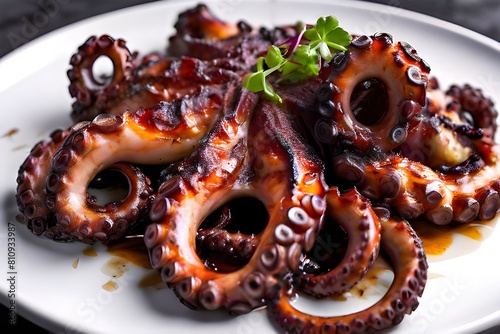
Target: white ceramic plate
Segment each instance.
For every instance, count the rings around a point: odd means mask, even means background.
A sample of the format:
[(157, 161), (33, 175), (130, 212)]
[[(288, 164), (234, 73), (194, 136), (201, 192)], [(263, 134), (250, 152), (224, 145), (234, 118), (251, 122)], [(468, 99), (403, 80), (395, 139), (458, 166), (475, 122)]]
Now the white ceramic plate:
[[(2, 178), (0, 185), (0, 241), (0, 257), (6, 278), (0, 280), (1, 302), (7, 306), (14, 299), (17, 313), (55, 332), (128, 333), (144, 332), (149, 333), (273, 333), (279, 331), (261, 310), (235, 318), (220, 313), (192, 311), (181, 305), (168, 288), (139, 287), (150, 271), (128, 263), (124, 275), (112, 279), (104, 269), (109, 267), (108, 261), (113, 258), (104, 247), (96, 247), (97, 257), (86, 256), (84, 251), (88, 246), (76, 243), (62, 244), (34, 236), (24, 226), (14, 223), (17, 212), (14, 198), (17, 170), (33, 145), (47, 136), (54, 129), (68, 126), (71, 100), (68, 93), (66, 73), (71, 54), (91, 35), (108, 34), (126, 39), (129, 47), (142, 53), (165, 48), (167, 38), (173, 31), (173, 24), (178, 13), (199, 1), (167, 1), (130, 8), (90, 19), (56, 31), (14, 51), (0, 61), (0, 101), (2, 121), (0, 125), (0, 174)], [(467, 82), (482, 87), (487, 95), (500, 99), (500, 47), (498, 43), (457, 26), (396, 8), (351, 1), (332, 4), (328, 1), (266, 1), (220, 0), (206, 2), (216, 14), (231, 22), (244, 19), (256, 26), (292, 23), (297, 21), (314, 22), (320, 15), (335, 14), (345, 28), (354, 33), (372, 34), (378, 31), (390, 32), (396, 40), (407, 40), (431, 66), (442, 85)], [(430, 257), (429, 281), (421, 301), (421, 306), (389, 333), (473, 333), (500, 324), (500, 272), (497, 258), (500, 253), (500, 231), (495, 222), (478, 228), (484, 237), (479, 241), (464, 237), (456, 237), (451, 248), (442, 256)], [(8, 269), (9, 254), (7, 246), (9, 226), (15, 226), (15, 269)], [(352, 306), (352, 301), (336, 304), (334, 313), (341, 312)], [(15, 297), (9, 298), (10, 276), (14, 276)], [(109, 280), (117, 284), (115, 292), (102, 287)], [(78, 258), (78, 267), (72, 267)]]

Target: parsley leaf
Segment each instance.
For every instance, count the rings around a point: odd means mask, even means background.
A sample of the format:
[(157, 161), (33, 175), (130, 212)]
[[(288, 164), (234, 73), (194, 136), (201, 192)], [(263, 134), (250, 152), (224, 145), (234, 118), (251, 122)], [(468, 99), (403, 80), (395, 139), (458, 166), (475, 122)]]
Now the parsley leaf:
[(309, 77), (317, 76), (319, 72), (319, 66), (317, 53), (313, 51), (306, 45), (298, 45), (291, 56), (283, 65), (281, 69), (282, 75), (282, 80), (289, 82), (295, 82), (300, 81)]
[(333, 57), (331, 49), (342, 51), (348, 50), (344, 47), (349, 45), (351, 40), (350, 34), (340, 27), (336, 18), (332, 16), (321, 17), (317, 20), (316, 25), (306, 30), (303, 36), (310, 41), (310, 48), (314, 50), (319, 49), (320, 56), (326, 61), (330, 61)]
[[(263, 91), (266, 96), (272, 100), (278, 100), (281, 104), (282, 100), (275, 92), (271, 85), (267, 82), (266, 77), (275, 71), (280, 69), (286, 62), (286, 59), (282, 56), (279, 48), (273, 45), (271, 45), (268, 49), (266, 57), (260, 57), (256, 65), (257, 71), (246, 76), (243, 81), (243, 86), (248, 89), (254, 92), (258, 92)], [(266, 71), (264, 68), (264, 63), (268, 68)]]
[[(321, 60), (330, 61), (336, 52), (348, 50), (345, 48), (351, 43), (351, 35), (346, 31), (340, 27), (337, 18), (333, 16), (319, 17), (315, 26), (305, 27), (299, 32), (297, 36), (291, 38), (278, 46), (272, 45), (269, 48), (265, 57), (260, 57), (256, 65), (256, 72), (246, 75), (243, 81), (243, 86), (253, 92), (264, 92), (265, 96), (272, 100), (282, 102), (281, 98), (274, 90), (272, 86), (268, 83), (266, 78), (272, 73), (278, 71), (281, 75), (277, 82), (297, 82), (318, 75), (321, 64)], [(305, 44), (301, 40), (306, 40)]]

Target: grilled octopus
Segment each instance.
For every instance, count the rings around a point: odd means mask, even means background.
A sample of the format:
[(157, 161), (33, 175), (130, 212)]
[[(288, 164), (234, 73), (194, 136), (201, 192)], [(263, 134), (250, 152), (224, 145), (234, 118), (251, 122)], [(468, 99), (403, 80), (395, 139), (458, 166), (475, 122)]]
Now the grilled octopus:
[[(474, 87), (453, 85), (445, 92), (430, 74), (430, 67), (408, 42), (394, 42), (391, 34), (354, 35), (346, 51), (337, 52), (331, 61), (321, 63), (318, 75), (293, 84), (281, 84), (277, 76), (269, 78), (283, 102), (272, 101), (243, 87), (243, 80), (270, 45), (276, 45), (299, 34), (297, 25), (257, 29), (243, 21), (232, 25), (213, 16), (205, 5), (200, 5), (180, 14), (166, 51), (144, 55), (129, 50), (124, 40), (105, 35), (90, 37), (70, 59), (69, 91), (74, 100), (71, 116), (75, 124), (67, 129), (57, 130), (47, 139), (36, 144), (20, 167), (17, 182), (17, 202), (25, 224), (34, 234), (58, 241), (111, 242), (142, 230), (152, 265), (185, 306), (195, 309), (225, 309), (231, 313), (246, 313), (265, 305), (284, 331), (302, 333), (359, 333), (392, 327), (415, 309), (426, 284), (428, 266), (422, 243), (410, 224), (413, 218), (422, 217), (441, 225), (492, 219), (500, 208), (499, 147), (494, 141), (497, 113), (491, 100)], [(381, 254), (386, 254), (396, 275), (388, 291), (377, 303), (365, 310), (342, 316), (322, 317), (306, 314), (293, 306), (292, 297), (298, 292), (320, 298), (343, 294), (358, 283)], [(105, 186), (106, 174), (126, 181), (126, 196), (100, 205), (88, 190), (91, 184)], [(108, 78), (94, 78), (91, 67), (102, 55), (112, 60), (115, 72)], [(320, 259), (311, 251), (333, 236), (344, 240), (342, 247)]]

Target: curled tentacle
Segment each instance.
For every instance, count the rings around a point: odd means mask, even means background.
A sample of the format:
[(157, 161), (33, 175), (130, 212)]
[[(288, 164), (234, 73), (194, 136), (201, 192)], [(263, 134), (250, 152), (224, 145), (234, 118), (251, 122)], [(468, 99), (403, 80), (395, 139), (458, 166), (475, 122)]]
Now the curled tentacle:
[[(135, 66), (135, 61), (136, 55), (130, 52), (123, 39), (115, 39), (107, 35), (103, 35), (99, 37), (93, 35), (83, 44), (78, 48), (78, 52), (71, 57), (70, 63), (72, 67), (67, 74), (70, 80), (69, 92), (72, 97), (76, 98), (73, 107), (72, 117), (74, 121), (89, 120), (106, 110), (109, 105), (108, 101), (113, 100), (124, 94), (124, 92), (131, 80)], [(108, 77), (102, 78), (96, 78), (93, 70), (95, 62), (102, 57), (106, 57), (111, 60), (113, 67), (113, 72)]]
[(20, 167), (18, 173), (16, 198), (18, 207), (23, 217), (24, 223), (34, 234), (39, 235), (44, 234), (55, 240), (64, 241), (71, 239), (69, 235), (61, 234), (54, 224), (52, 212), (46, 207), (45, 180), (47, 174), (51, 168), (51, 162), (54, 155), (60, 148), (69, 134), (71, 130), (56, 130), (50, 136), (50, 140), (39, 142), (32, 148), (28, 156)]
[(389, 155), (368, 161), (355, 154), (345, 154), (336, 158), (337, 174), (340, 178), (356, 184), (361, 193), (372, 200), (389, 204), (395, 208), (400, 215), (408, 219), (424, 216), (434, 223), (442, 225), (453, 222), (466, 223), (476, 219), (485, 220), (493, 218), (500, 208), (497, 180), (500, 172), (498, 165), (499, 149), (485, 132), (493, 133), (497, 123), (491, 119), (496, 113), (490, 101), (468, 87), (466, 95), (477, 102), (483, 111), (477, 115), (478, 122), (465, 116), (465, 99), (458, 87), (453, 88), (454, 93), (448, 96), (434, 82), (428, 93), (429, 104), (419, 124), (411, 130), (407, 140), (402, 146), (399, 155)]
[(310, 315), (302, 312), (294, 308), (285, 289), (280, 290), (277, 294), (276, 298), (270, 305), (270, 310), (280, 326), (290, 333), (361, 333), (385, 329), (400, 323), (405, 315), (415, 310), (418, 304), (418, 298), (422, 295), (427, 279), (427, 262), (421, 241), (407, 222), (393, 218), (386, 221), (382, 220), (381, 247), (387, 254), (391, 260), (394, 272), (394, 279), (389, 289), (381, 299), (367, 309), (350, 314), (338, 316), (326, 317)]
[[(347, 249), (343, 258), (334, 268), (324, 268), (320, 265), (311, 272), (301, 273), (298, 277), (300, 290), (305, 293), (319, 298), (343, 293), (351, 289), (364, 275), (378, 256), (380, 237), (380, 223), (369, 202), (364, 199), (354, 188), (341, 195), (336, 187), (331, 187), (326, 196), (327, 205), (326, 220), (323, 224), (323, 229), (327, 229), (327, 224), (339, 224), (345, 231), (349, 239)], [(319, 234), (318, 238), (326, 238), (326, 240), (317, 241), (318, 245), (322, 245), (326, 252), (334, 252), (328, 242), (328, 235)], [(310, 259), (307, 255), (302, 261), (314, 261), (317, 256)], [(319, 256), (324, 257), (335, 256), (327, 253)], [(327, 260), (322, 258), (323, 262)]]
[(490, 99), (485, 98), (481, 93), (468, 86), (462, 89), (455, 85), (450, 90), (451, 94), (440, 89), (438, 84), (434, 78), (433, 83), (427, 93), (428, 103), (417, 124), (409, 132), (407, 140), (401, 147), (399, 151), (405, 157), (438, 170), (445, 171), (450, 168), (463, 163), (479, 149), (483, 141), (492, 141), (496, 126), (496, 117), (497, 113)]
[[(110, 37), (104, 34), (100, 39), (92, 38), (80, 47), (80, 51), (72, 59), (73, 68), (67, 72), (70, 79), (70, 94), (77, 99), (73, 105), (72, 117), (74, 121), (90, 121), (101, 113), (120, 115), (128, 110), (135, 110), (141, 108), (151, 108), (161, 102), (173, 102), (202, 94), (209, 95), (214, 91), (228, 90), (229, 82), (239, 79), (234, 72), (192, 57), (170, 58), (155, 54), (146, 55), (140, 61), (129, 55), (130, 61), (122, 60), (129, 54), (122, 40), (115, 41)], [(93, 77), (92, 66), (99, 57), (109, 57), (113, 62), (113, 76), (102, 82)], [(106, 48), (98, 46), (103, 43)], [(113, 44), (108, 45), (100, 40)]]
[[(414, 49), (406, 42), (393, 43), (392, 36), (383, 33), (371, 36), (356, 36), (346, 52), (338, 52), (328, 66), (320, 72), (319, 77), (324, 83), (317, 91), (316, 104), (319, 115), (318, 120), (331, 124), (338, 141), (345, 141), (364, 151), (375, 149), (385, 153), (401, 145), (405, 140), (409, 129), (425, 104), (427, 79), (430, 68), (418, 55)], [(322, 138), (317, 138), (321, 143), (326, 141)]]
[[(255, 94), (245, 92), (233, 115), (222, 120), (214, 132), (198, 153), (183, 162), (179, 168), (181, 175), (170, 177), (166, 193), (161, 192), (155, 201), (151, 214), (154, 223), (147, 228), (145, 242), (150, 251), (153, 267), (161, 269), (163, 279), (176, 293), (182, 302), (190, 307), (207, 309), (224, 308), (233, 313), (243, 313), (263, 305), (264, 298), (279, 282), (280, 277), (299, 265), (299, 258), (303, 248), (310, 249), (326, 204), (323, 198), (325, 189), (321, 179), (322, 167), (304, 156), (308, 149), (296, 136), (283, 113), (271, 104), (263, 103), (254, 108), (250, 104), (255, 104)], [(268, 219), (266, 227), (259, 236), (260, 240), (249, 262), (234, 271), (223, 273), (207, 268), (190, 242), (204, 218), (220, 204), (240, 196), (251, 196), (261, 201), (267, 209)], [(195, 160), (203, 170), (189, 168)], [(248, 163), (249, 168), (244, 167), (244, 162)]]
[(500, 208), (499, 186), (497, 181), (500, 174), (500, 168), (496, 162), (496, 158), (500, 153), (500, 149), (497, 145), (490, 147), (492, 163), (483, 162), (484, 166), (465, 172), (443, 174), (417, 162), (395, 155), (390, 155), (385, 160), (369, 162), (360, 169), (364, 179), (357, 186), (358, 190), (367, 197), (375, 201), (387, 203), (396, 209), (401, 216), (408, 219), (414, 218), (424, 215), (431, 221), (440, 225), (448, 224), (452, 222), (466, 223), (478, 219), (485, 220), (493, 218)]
[(79, 240), (87, 243), (102, 242), (106, 242), (117, 239), (125, 235), (132, 225), (134, 225), (141, 217), (149, 205), (152, 192), (150, 185), (150, 180), (142, 173), (138, 167), (125, 163), (115, 163), (105, 170), (106, 172), (117, 173), (124, 177), (127, 181), (128, 189), (126, 196), (123, 198), (119, 198), (103, 204), (98, 203), (94, 196), (90, 196), (87, 191), (88, 185), (80, 188), (81, 192), (76, 192), (75, 188), (72, 189), (71, 197), (67, 199), (70, 206), (78, 208), (74, 210), (71, 215), (67, 215), (61, 210), (57, 209), (61, 203), (55, 203), (52, 194), (48, 195), (46, 206), (51, 210), (55, 211), (54, 216), (54, 220), (60, 233), (71, 235), (72, 239)]
[(459, 104), (460, 108), (459, 113), (462, 119), (470, 123), (473, 127), (482, 129), (489, 138), (494, 138), (496, 133), (498, 113), (492, 100), (484, 95), (481, 89), (474, 87), (469, 84), (462, 85), (464, 86), (453, 85), (446, 91), (446, 95), (450, 97), (455, 102)]
[(169, 38), (168, 54), (174, 56), (189, 56), (201, 59), (210, 59), (226, 57), (230, 48), (240, 44), (244, 36), (251, 32), (251, 27), (242, 23), (237, 25), (222, 21), (213, 15), (209, 10), (206, 5), (200, 4), (195, 7), (180, 14), (175, 25), (176, 33)]
[[(86, 209), (86, 191), (89, 183), (99, 172), (120, 161), (126, 161), (131, 163), (164, 164), (180, 159), (194, 150), (202, 138), (210, 131), (217, 118), (223, 113), (226, 102), (223, 94), (215, 92), (203, 92), (187, 100), (169, 103), (164, 102), (151, 109), (141, 109), (124, 113), (120, 116), (101, 114), (91, 122), (83, 122), (75, 126), (53, 158), (50, 170), (47, 175), (45, 190), (47, 194), (47, 204), (54, 213), (54, 217), (59, 228), (66, 233), (75, 233), (81, 229), (87, 231), (88, 222), (98, 220), (109, 222), (102, 214)], [(144, 197), (150, 196), (144, 192)], [(97, 239), (103, 239), (101, 235)]]
[(62, 220), (53, 213), (54, 198), (45, 192), (46, 182), (46, 176), (52, 167), (53, 159), (65, 144), (65, 140), (72, 134), (75, 128), (71, 128), (64, 131), (59, 130), (52, 133), (50, 141), (42, 141), (35, 145), (28, 157), (20, 168), (18, 173), (17, 202), (25, 223), (34, 234), (43, 235), (50, 239), (61, 241), (79, 240), (89, 243), (97, 241), (106, 241), (118, 238), (125, 234), (131, 225), (136, 222), (147, 206), (152, 190), (149, 185), (150, 181), (137, 167), (122, 163), (112, 165), (106, 170), (117, 172), (126, 177), (128, 192), (125, 197), (117, 200), (113, 200), (101, 206), (87, 193), (88, 183), (80, 188), (81, 193), (74, 196), (79, 198), (79, 205), (84, 208), (81, 214), (84, 221), (79, 223), (78, 229), (72, 230), (66, 228), (66, 222)]
[(146, 229), (145, 242), (149, 250), (153, 268), (161, 269), (162, 278), (176, 293), (184, 304), (192, 308), (218, 308), (241, 298), (235, 296), (228, 300), (225, 289), (232, 290), (235, 285), (234, 278), (222, 286), (216, 279), (228, 276), (213, 270), (209, 269), (199, 257), (192, 242), (204, 218), (225, 201), (229, 189), (234, 185), (243, 169), (247, 149), (244, 135), (249, 125), (248, 118), (252, 111), (256, 102), (256, 97), (248, 93), (243, 95), (235, 108), (218, 122), (210, 135), (197, 152), (178, 163), (173, 170), (181, 171), (179, 175), (169, 172), (172, 167), (162, 174), (165, 180), (161, 186), (150, 210), (150, 217), (153, 223)]
[[(220, 212), (214, 212), (206, 219), (197, 232), (196, 239), (196, 245), (197, 249), (210, 254), (211, 259), (215, 253), (217, 257), (231, 258), (240, 263), (247, 263), (253, 254), (260, 240), (259, 234), (262, 228), (258, 221), (266, 218), (255, 211), (255, 206), (249, 205), (249, 200), (244, 198), (240, 198), (240, 206), (233, 209), (227, 204), (221, 208)], [(251, 219), (244, 219), (247, 217), (238, 216), (236, 211), (244, 211), (242, 206), (246, 204), (254, 210), (242, 213), (245, 214), (251, 213)], [(209, 220), (212, 215), (216, 216), (217, 221), (214, 223)], [(206, 265), (211, 266), (207, 260)], [(203, 254), (198, 255), (203, 258)], [(213, 263), (212, 266), (217, 267)], [(247, 232), (250, 228), (252, 230)]]

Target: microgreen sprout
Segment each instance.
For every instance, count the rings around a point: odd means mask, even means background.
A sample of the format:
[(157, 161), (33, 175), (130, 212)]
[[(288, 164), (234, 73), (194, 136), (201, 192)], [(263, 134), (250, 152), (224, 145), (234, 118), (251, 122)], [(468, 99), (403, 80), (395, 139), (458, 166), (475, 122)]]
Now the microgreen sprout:
[(347, 50), (345, 46), (349, 45), (351, 41), (351, 35), (343, 29), (339, 27), (339, 21), (333, 16), (329, 16), (327, 17), (320, 17), (317, 21), (315, 26), (306, 30), (303, 37), (310, 41), (310, 48), (313, 50), (318, 50), (322, 58), (326, 61), (330, 61), (333, 57), (332, 50), (343, 51)]
[(277, 71), (281, 73), (281, 77), (277, 80), (280, 82), (297, 82), (313, 76), (317, 76), (323, 60), (329, 62), (337, 51), (345, 51), (351, 40), (351, 35), (339, 26), (338, 20), (333, 16), (328, 16), (319, 18), (314, 26), (304, 26), (297, 35), (289, 39), (278, 46), (274, 45), (269, 46), (265, 57), (260, 57), (257, 62), (256, 67), (256, 71), (247, 75), (244, 79), (243, 86), (253, 92), (263, 92), (267, 98), (276, 101), (282, 102), (281, 98), (274, 90), (271, 84), (267, 81), (267, 77), (272, 73)]

